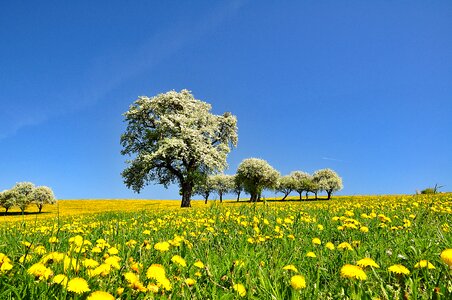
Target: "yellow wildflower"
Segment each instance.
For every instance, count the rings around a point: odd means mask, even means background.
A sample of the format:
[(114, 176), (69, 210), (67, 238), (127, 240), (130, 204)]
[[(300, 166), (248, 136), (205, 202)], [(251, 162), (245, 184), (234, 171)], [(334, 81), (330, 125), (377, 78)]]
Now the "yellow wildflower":
[(28, 270), (27, 273), (34, 276), (36, 278), (40, 280), (47, 279), (53, 274), (51, 269), (47, 268), (44, 264), (40, 263), (35, 263), (37, 264), (33, 264)]
[(356, 279), (361, 280), (365, 280), (367, 279), (367, 275), (366, 274), (361, 267), (349, 264), (347, 264), (343, 266), (340, 271), (341, 277), (348, 278)]
[(96, 291), (92, 293), (87, 297), (87, 300), (115, 300), (114, 296), (107, 292), (101, 291)]
[(78, 294), (82, 294), (82, 293), (90, 291), (90, 289), (86, 280), (82, 278), (78, 277), (70, 280), (67, 285), (67, 290)]
[(233, 287), (234, 291), (236, 291), (241, 297), (245, 297), (246, 295), (246, 290), (244, 286), (242, 284), (238, 283), (239, 284), (234, 284)]
[(318, 238), (313, 238), (312, 241), (313, 244), (316, 245), (320, 245), (321, 244), (321, 240)]
[(410, 273), (410, 271), (404, 266), (400, 264), (396, 264), (389, 267), (388, 270), (393, 273), (400, 274), (409, 275)]
[(68, 279), (66, 275), (62, 274), (57, 274), (59, 275), (54, 276), (52, 280), (53, 283), (55, 284), (59, 284), (63, 286), (67, 286), (66, 285), (68, 281)]
[(199, 260), (195, 262), (194, 265), (196, 267), (202, 269), (200, 268), (204, 268), (204, 265), (202, 261)]
[(450, 267), (452, 267), (452, 248), (450, 248), (443, 251), (442, 252), (440, 256), (443, 261), (444, 262)]
[(170, 244), (167, 242), (159, 242), (154, 245), (154, 249), (158, 251), (163, 252), (169, 251)]
[(378, 268), (380, 267), (373, 259), (369, 258), (366, 257), (356, 262), (358, 263), (355, 263), (359, 266), (363, 267), (367, 267), (368, 266)]
[(417, 263), (416, 263), (414, 267), (416, 268), (420, 268), (435, 269), (435, 267), (427, 260), (421, 260)]
[(180, 266), (185, 267), (186, 267), (186, 262), (182, 257), (178, 255), (174, 255), (171, 259), (172, 262)]
[(186, 280), (185, 278), (185, 282), (184, 280), (185, 284), (187, 284), (188, 286), (192, 286), (196, 284), (196, 280), (195, 280), (191, 278), (187, 278)]
[(330, 250), (334, 250), (335, 248), (334, 244), (331, 242), (327, 242), (325, 245), (326, 248)]
[(306, 287), (306, 282), (304, 276), (300, 275), (295, 275), (291, 277), (290, 283), (293, 289), (298, 290), (302, 289)]
[(294, 272), (298, 273), (298, 272), (297, 268), (293, 265), (287, 265), (283, 267), (283, 270), (290, 270)]
[(313, 252), (308, 252), (306, 255), (306, 257), (316, 258), (316, 254)]

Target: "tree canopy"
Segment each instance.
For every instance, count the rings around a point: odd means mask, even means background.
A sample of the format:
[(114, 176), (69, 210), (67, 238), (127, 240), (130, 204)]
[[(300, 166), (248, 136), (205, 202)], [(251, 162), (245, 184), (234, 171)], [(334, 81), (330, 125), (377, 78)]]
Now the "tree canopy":
[(323, 191), (327, 192), (328, 198), (329, 199), (330, 199), (333, 192), (341, 190), (343, 188), (342, 179), (336, 172), (330, 169), (323, 169), (316, 171), (313, 175), (313, 180), (316, 184), (319, 190), (323, 190)]
[(232, 147), (236, 146), (238, 142), (236, 117), (227, 112), (222, 115), (215, 115), (211, 113), (211, 105), (195, 98), (188, 90), (181, 90), (180, 92), (172, 91), (152, 97), (141, 96), (133, 103), (124, 115), (127, 126), (125, 133), (121, 136), (122, 154), (132, 156), (132, 159), (127, 161), (127, 166), (122, 173), (126, 186), (137, 192), (141, 191), (143, 187), (151, 182), (159, 183), (167, 187), (172, 183), (178, 183), (181, 189), (182, 197), (181, 207), (189, 207), (193, 188), (197, 182), (202, 181), (207, 175), (224, 170), (227, 166), (226, 159)]
[(242, 161), (239, 166), (237, 172), (237, 180), (242, 183), (243, 187), (246, 192), (250, 194), (250, 201), (254, 202), (258, 201), (264, 188), (275, 188), (277, 184), (278, 180), (280, 176), (279, 172), (277, 171), (264, 160), (256, 158), (250, 158)]

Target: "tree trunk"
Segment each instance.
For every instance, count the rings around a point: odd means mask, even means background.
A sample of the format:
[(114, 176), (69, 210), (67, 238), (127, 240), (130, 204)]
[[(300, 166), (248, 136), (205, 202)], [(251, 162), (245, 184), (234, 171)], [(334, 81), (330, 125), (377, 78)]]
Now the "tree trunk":
[(318, 192), (315, 192), (315, 200), (319, 199), (318, 198), (318, 194), (317, 196)]
[(299, 200), (302, 201), (302, 192), (299, 192)]
[(239, 202), (241, 192), (238, 192), (237, 195), (237, 202)]
[(191, 207), (191, 197), (192, 193), (193, 185), (189, 183), (185, 183), (183, 184), (182, 185), (182, 198), (181, 207), (183, 208), (187, 207)]
[(221, 191), (219, 194), (220, 199), (220, 203), (222, 203), (223, 199), (222, 197), (223, 193)]
[(252, 193), (251, 195), (250, 193), (250, 202), (256, 202), (257, 200), (257, 194)]
[(284, 197), (280, 200), (283, 201), (287, 198), (288, 194), (289, 193), (285, 193)]
[(333, 191), (327, 191), (328, 196), (328, 200), (330, 200), (332, 192)]
[(39, 213), (41, 213), (43, 206), (44, 205), (39, 205), (38, 207)]
[(308, 191), (306, 191), (306, 200), (308, 200)]

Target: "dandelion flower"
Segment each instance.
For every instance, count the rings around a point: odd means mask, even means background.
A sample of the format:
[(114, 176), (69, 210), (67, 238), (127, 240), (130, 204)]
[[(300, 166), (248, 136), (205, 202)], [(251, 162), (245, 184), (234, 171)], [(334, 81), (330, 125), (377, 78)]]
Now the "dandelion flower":
[(313, 238), (312, 241), (313, 244), (316, 245), (320, 245), (321, 244), (321, 240), (318, 238)]
[(185, 278), (185, 282), (184, 280), (185, 284), (187, 284), (188, 286), (192, 286), (196, 284), (196, 280), (195, 280), (191, 278), (187, 278), (186, 280)]
[(238, 283), (239, 284), (234, 284), (233, 287), (234, 291), (236, 291), (241, 297), (245, 297), (246, 295), (246, 290), (244, 286), (242, 284)]
[(44, 264), (40, 263), (37, 263), (33, 265), (28, 269), (27, 273), (34, 276), (36, 278), (40, 280), (47, 279), (53, 274), (51, 269), (47, 268)]
[(12, 267), (11, 261), (5, 254), (1, 253), (0, 254), (0, 272), (5, 272), (11, 270), (13, 266)]
[(293, 265), (287, 265), (283, 267), (283, 270), (288, 270), (298, 273), (298, 272), (297, 268)]
[(67, 285), (67, 290), (78, 294), (82, 294), (82, 293), (90, 291), (90, 289), (86, 280), (82, 278), (78, 277), (70, 280)]
[(435, 267), (427, 260), (421, 260), (417, 263), (416, 263), (414, 267), (416, 268), (420, 268), (435, 269)]
[(352, 246), (347, 242), (342, 242), (344, 243), (340, 243), (337, 247), (338, 249), (347, 250), (353, 250)]
[(162, 265), (158, 264), (152, 264), (148, 269), (146, 274), (148, 279), (154, 279), (158, 280), (160, 278), (165, 278), (166, 276), (165, 271)]
[(174, 255), (171, 259), (172, 262), (180, 266), (185, 267), (186, 267), (186, 263), (185, 258), (184, 260), (181, 256), (177, 255)]
[(388, 268), (389, 272), (399, 274), (409, 275), (410, 273), (410, 271), (404, 266), (400, 264), (397, 264), (393, 265)]
[(360, 231), (364, 233), (367, 233), (369, 230), (370, 229), (366, 226), (362, 226), (361, 228), (360, 226)]
[(452, 267), (452, 248), (450, 248), (443, 251), (442, 252), (440, 256), (443, 261), (450, 267)]
[(169, 251), (170, 244), (167, 242), (159, 242), (154, 245), (154, 249), (158, 251), (163, 252)]
[(202, 261), (199, 260), (195, 262), (194, 265), (196, 267), (201, 269), (204, 268), (204, 265)]
[(54, 276), (52, 280), (53, 283), (55, 284), (59, 284), (63, 286), (67, 286), (66, 285), (68, 281), (68, 279), (66, 275), (62, 274), (57, 274), (59, 275)]
[(304, 276), (300, 275), (295, 275), (291, 277), (290, 284), (295, 290), (299, 290), (305, 288), (306, 286), (306, 282)]
[(334, 250), (335, 248), (334, 244), (331, 242), (327, 242), (325, 245), (326, 248), (330, 250)]
[(355, 263), (359, 266), (364, 267), (370, 266), (371, 267), (380, 268), (380, 267), (373, 259), (369, 258), (366, 257), (356, 262), (358, 263)]
[(356, 279), (361, 280), (365, 280), (367, 279), (367, 275), (366, 274), (361, 267), (349, 264), (347, 264), (343, 266), (340, 271), (341, 277), (348, 278)]
[(114, 295), (113, 297), (110, 293), (102, 291), (96, 291), (92, 293), (87, 297), (87, 300), (115, 300)]
[(308, 252), (306, 255), (306, 257), (316, 258), (316, 254), (313, 252)]

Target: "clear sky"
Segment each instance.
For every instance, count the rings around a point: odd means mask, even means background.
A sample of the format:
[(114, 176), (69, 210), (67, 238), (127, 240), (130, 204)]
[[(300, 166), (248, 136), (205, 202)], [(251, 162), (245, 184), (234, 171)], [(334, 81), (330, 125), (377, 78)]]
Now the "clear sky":
[(19, 180), (52, 187), (58, 198), (141, 198), (172, 199), (179, 198), (177, 186), (166, 190), (158, 185), (149, 185), (138, 195), (126, 188), (120, 175), (125, 166), (119, 139), (125, 128), (122, 115), (139, 95), (151, 96), (170, 90), (190, 89), (197, 99), (211, 103), (217, 115), (229, 110), (238, 117), (239, 145), (228, 157), (229, 167), (226, 173), (233, 174), (241, 160), (250, 157), (264, 158), (284, 175), (296, 170), (310, 172), (329, 166), (343, 176), (344, 188), (339, 194), (380, 194), (411, 193), (437, 183), (452, 191), (452, 1), (114, 1), (0, 1), (0, 190), (10, 188)]

